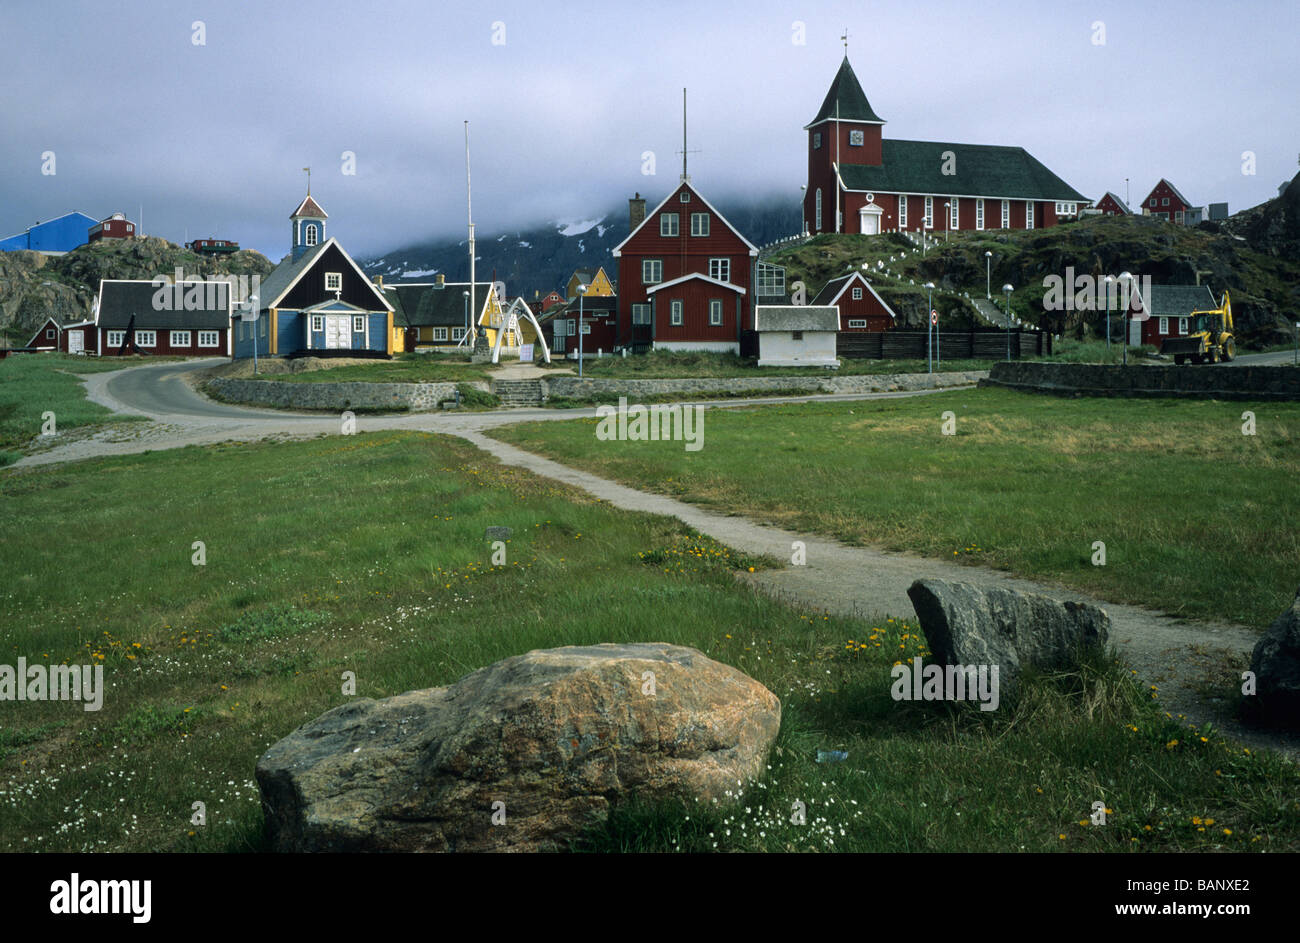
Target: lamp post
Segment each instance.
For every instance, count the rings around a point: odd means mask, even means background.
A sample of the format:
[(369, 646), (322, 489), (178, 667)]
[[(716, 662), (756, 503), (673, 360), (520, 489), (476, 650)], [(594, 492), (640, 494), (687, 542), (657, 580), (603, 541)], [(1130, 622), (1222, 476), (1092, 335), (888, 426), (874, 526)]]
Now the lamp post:
[(472, 341), (468, 341), (471, 335), (471, 331), (469, 309), (469, 291), (463, 291), (465, 318), (465, 334), (462, 340), (467, 343), (472, 347)]
[(923, 250), (923, 260), (926, 256), (928, 247), (928, 240), (925, 233), (924, 224), (918, 226), (918, 232), (921, 238)]
[(1010, 361), (1010, 334), (1011, 320), (1010, 297), (1014, 287), (1008, 283), (1003, 285), (1003, 289), (1006, 299), (1006, 323), (1007, 329), (1006, 333), (1007, 345), (1007, 352), (1006, 359)]
[(1106, 275), (1103, 280), (1106, 286), (1105, 292), (1106, 322), (1106, 344), (1107, 358), (1109, 358), (1111, 341), (1110, 299), (1113, 291), (1114, 277), (1110, 275)]
[[(933, 290), (935, 286), (933, 282), (927, 282), (923, 287), (927, 288), (928, 298), (926, 317), (927, 323), (927, 338), (929, 339), (932, 326), (930, 322), (931, 315), (930, 312), (933, 311), (932, 296)], [(933, 364), (930, 355), (929, 346), (928, 344), (927, 356), (929, 368), (929, 372), (933, 372)]]
[(948, 243), (948, 233), (951, 227), (950, 201), (945, 201), (943, 205), (945, 214), (945, 243)]
[(991, 300), (991, 262), (992, 252), (986, 250), (985, 254), (986, 260), (986, 299)]
[(583, 306), (588, 287), (580, 284), (577, 288), (580, 303), (578, 325), (579, 347), (579, 374), (580, 380), (583, 376)]
[(807, 235), (809, 231), (807, 223), (806, 204), (806, 194), (807, 184), (802, 184), (801, 189), (800, 214), (803, 222), (801, 235)]
[(259, 315), (258, 305), (261, 300), (257, 294), (249, 295), (248, 302), (254, 317), (252, 321), (253, 345), (254, 374), (258, 374), (258, 364), (257, 359)]
[[(1121, 340), (1123, 352), (1123, 365), (1127, 366), (1127, 355), (1129, 327), (1128, 327), (1131, 304), (1131, 286), (1133, 275), (1126, 271), (1119, 274), (1119, 281), (1129, 287), (1127, 291), (1121, 290), (1121, 296), (1127, 296), (1128, 300), (1125, 304), (1123, 319), (1123, 336)], [(1145, 298), (1142, 303), (1145, 305)]]

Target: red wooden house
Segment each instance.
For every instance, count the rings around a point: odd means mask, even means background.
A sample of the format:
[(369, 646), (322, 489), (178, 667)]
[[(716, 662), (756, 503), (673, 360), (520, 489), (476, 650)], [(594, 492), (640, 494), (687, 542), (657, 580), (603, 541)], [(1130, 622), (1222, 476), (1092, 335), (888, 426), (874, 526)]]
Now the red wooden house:
[(126, 219), (123, 213), (115, 213), (110, 217), (103, 220), (88, 229), (88, 242), (93, 242), (103, 239), (118, 239), (135, 238), (135, 224)]
[(1171, 183), (1163, 177), (1143, 202), (1142, 207), (1143, 214), (1157, 217), (1180, 224), (1184, 223), (1187, 212), (1192, 206)]
[(1096, 204), (1096, 209), (1100, 211), (1102, 215), (1123, 216), (1132, 215), (1132, 210), (1112, 192), (1108, 191)]
[(565, 298), (557, 291), (553, 290), (544, 296), (539, 291), (535, 291), (535, 296), (533, 302), (529, 303), (529, 307), (538, 315), (548, 312), (554, 307), (565, 302)]
[(36, 331), (26, 345), (26, 349), (40, 351), (53, 351), (59, 349), (59, 337), (62, 326), (52, 317), (46, 320)]
[(742, 235), (695, 189), (685, 174), (679, 184), (650, 214), (644, 215), (644, 200), (631, 200), (630, 235), (612, 251), (619, 262), (616, 345), (645, 349), (710, 350), (739, 353), (740, 331), (752, 329), (752, 302), (753, 268), (759, 250)]
[[(1219, 303), (1207, 285), (1152, 285), (1148, 292), (1151, 298), (1144, 300), (1135, 293), (1130, 306), (1131, 319), (1129, 323), (1130, 345), (1151, 345), (1159, 351), (1164, 339), (1186, 335), (1191, 331), (1190, 313), (1195, 310), (1208, 310), (1217, 308)], [(1145, 308), (1148, 317), (1144, 320), (1137, 320)]]
[(829, 281), (810, 303), (814, 306), (837, 306), (839, 313), (839, 328), (845, 332), (881, 332), (893, 328), (896, 322), (896, 313), (880, 296), (860, 272), (856, 272)]
[(873, 111), (846, 56), (816, 116), (805, 128), (807, 133), (808, 175), (803, 211), (805, 231), (875, 234), (899, 230), (943, 230), (1032, 229), (1055, 225), (1060, 217), (1074, 217), (1089, 201), (1021, 147), (883, 139), (883, 120)]
[(196, 356), (227, 356), (231, 354), (230, 337), (233, 309), (231, 285), (223, 281), (184, 281), (178, 286), (165, 277), (153, 280), (101, 280), (94, 331), (94, 349), (102, 355), (115, 355), (123, 352), (148, 355)]
[(94, 320), (85, 320), (69, 324), (61, 325), (52, 318), (47, 318), (46, 322), (38, 329), (26, 346), (30, 349), (40, 351), (58, 351), (74, 354), (98, 354), (98, 333)]
[(539, 321), (553, 353), (568, 355), (579, 350), (578, 330), (581, 321), (582, 335), (581, 346), (584, 356), (601, 352), (609, 354), (618, 346), (617, 323), (617, 298), (610, 296), (584, 297), (580, 308), (578, 298), (553, 308)]

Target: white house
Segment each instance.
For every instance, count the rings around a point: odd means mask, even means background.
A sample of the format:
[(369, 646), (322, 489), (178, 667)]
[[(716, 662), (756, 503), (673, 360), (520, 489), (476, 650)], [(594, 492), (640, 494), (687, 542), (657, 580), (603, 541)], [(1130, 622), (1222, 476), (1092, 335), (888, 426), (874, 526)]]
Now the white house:
[(839, 308), (833, 305), (760, 305), (755, 308), (755, 327), (759, 341), (759, 355), (758, 366), (816, 366), (838, 368), (840, 364), (836, 356), (836, 340), (840, 326)]

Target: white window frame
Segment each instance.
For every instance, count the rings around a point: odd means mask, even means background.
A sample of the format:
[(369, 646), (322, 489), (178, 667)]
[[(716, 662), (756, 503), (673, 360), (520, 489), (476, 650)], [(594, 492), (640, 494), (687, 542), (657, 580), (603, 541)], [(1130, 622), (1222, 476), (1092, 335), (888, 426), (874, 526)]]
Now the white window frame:
[(682, 326), (684, 322), (684, 304), (682, 300), (675, 299), (670, 302), (670, 324), (673, 326)]
[(1163, 197), (1161, 200), (1161, 206), (1166, 206), (1170, 205), (1170, 201), (1169, 197)]
[(445, 342), (448, 338), (448, 328), (441, 326), (435, 326), (432, 330), (432, 340), (435, 342), (441, 341)]
[(309, 247), (317, 244), (318, 240), (318, 233), (316, 224), (310, 223), (304, 228), (304, 244)]
[(45, 334), (45, 339), (50, 340), (55, 339), (58, 331), (54, 328), (47, 328)]
[(124, 342), (125, 336), (125, 331), (119, 330), (111, 330), (106, 332), (106, 348), (112, 349), (121, 347)]
[(853, 300), (861, 300), (863, 297), (863, 290), (861, 286), (853, 286), (851, 296)]
[(450, 339), (457, 342), (464, 338), (467, 332), (466, 328), (462, 326), (451, 327)]
[(669, 213), (660, 213), (660, 237), (675, 237), (679, 235), (679, 214), (675, 212)]
[(135, 342), (137, 346), (144, 348), (154, 348), (157, 344), (157, 338), (156, 331), (150, 330), (137, 330), (135, 333)]
[(1169, 317), (1159, 317), (1158, 333), (1162, 335), (1167, 335), (1169, 332)]
[(976, 198), (976, 231), (984, 230), (985, 226), (985, 207), (983, 198)]
[(684, 191), (679, 194), (679, 203), (689, 203), (691, 199), (691, 196), (689, 192)]
[(192, 335), (190, 330), (171, 330), (169, 333), (169, 346), (174, 347), (187, 347), (191, 346), (192, 340)]
[(584, 335), (589, 335), (592, 330), (592, 326), (591, 322), (584, 319), (581, 325), (581, 333)]
[(815, 231), (821, 231), (823, 223), (822, 196), (822, 191), (820, 187), (815, 190)]
[(325, 291), (341, 291), (342, 287), (342, 273), (338, 272), (325, 272)]
[(566, 319), (566, 336), (576, 336), (576, 319), (569, 318), (571, 319)]
[(1001, 224), (1000, 228), (1005, 229), (1010, 229), (1010, 200), (1004, 198), (1001, 202)]
[(1026, 201), (1026, 229), (1031, 230), (1035, 228), (1035, 224), (1034, 211), (1035, 205), (1033, 201)]
[(322, 333), (324, 330), (324, 317), (321, 315), (313, 315), (311, 318), (311, 333)]
[(633, 304), (631, 308), (632, 325), (647, 325), (651, 323), (651, 304)]
[(658, 259), (642, 259), (642, 284), (657, 284), (661, 282), (663, 278), (662, 271), (662, 260)]
[(866, 328), (868, 324), (867, 319), (851, 319), (847, 321), (848, 328)]
[(691, 214), (691, 235), (695, 237), (708, 237), (710, 234), (710, 215), (706, 212)]
[(220, 346), (220, 331), (198, 331), (198, 346), (201, 348), (214, 348)]
[(857, 129), (851, 129), (849, 136), (849, 146), (864, 146), (864, 131)]
[(352, 318), (352, 333), (365, 333), (366, 329), (366, 320), (364, 315), (354, 315)]
[(906, 229), (908, 222), (908, 198), (906, 194), (901, 194), (898, 199), (898, 221), (900, 229)]
[(923, 224), (925, 230), (933, 230), (933, 196), (926, 196), (924, 199), (924, 209)]
[(948, 226), (949, 230), (954, 231), (958, 230), (960, 226), (959, 201), (959, 197), (951, 197), (949, 203), (949, 217)]
[(721, 326), (723, 323), (723, 301), (720, 299), (709, 299), (709, 322), (710, 326)]
[(1180, 317), (1178, 320), (1178, 333), (1185, 336), (1188, 332), (1188, 317)]
[(709, 277), (720, 281), (729, 283), (730, 267), (730, 259), (723, 257), (715, 257), (709, 259)]

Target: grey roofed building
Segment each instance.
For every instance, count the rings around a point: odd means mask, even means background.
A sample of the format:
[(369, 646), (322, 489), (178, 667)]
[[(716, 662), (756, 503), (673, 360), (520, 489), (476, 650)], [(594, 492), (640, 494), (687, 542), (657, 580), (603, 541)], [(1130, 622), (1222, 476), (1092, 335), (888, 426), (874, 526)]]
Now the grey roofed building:
[(1226, 201), (1219, 203), (1213, 203), (1209, 204), (1209, 220), (1213, 221), (1226, 220), (1229, 216), (1229, 205)]
[(837, 306), (817, 305), (758, 305), (755, 309), (754, 325), (757, 332), (775, 331), (780, 332), (802, 331), (813, 332), (839, 332), (839, 310)]
[[(1091, 203), (1088, 199), (1065, 182), (1021, 147), (961, 144), (937, 142), (886, 139), (882, 141), (883, 166), (840, 164), (840, 176), (846, 189), (853, 191), (1022, 199)], [(942, 173), (946, 164), (944, 153), (953, 152), (958, 173), (949, 175)]]
[(310, 247), (296, 260), (287, 259), (276, 266), (270, 274), (260, 284), (260, 310), (265, 311), (287, 290), (301, 272), (307, 269), (332, 240), (327, 240)]
[[(219, 281), (193, 281), (180, 283), (179, 299), (176, 286), (169, 282), (165, 285), (149, 280), (101, 280), (97, 322), (98, 327), (112, 330), (125, 329), (135, 317), (135, 329), (152, 330), (225, 330), (230, 327), (232, 313), (230, 287), (227, 283)], [(186, 309), (192, 303), (199, 306)], [(167, 292), (162, 296), (157, 295), (161, 291)]]
[(1149, 317), (1186, 317), (1194, 310), (1204, 310), (1217, 308), (1218, 302), (1207, 285), (1153, 285), (1150, 290), (1149, 305), (1144, 306)]
[[(394, 325), (404, 327), (464, 327), (466, 323), (466, 304), (464, 293), (469, 290), (469, 283), (433, 283), (414, 283), (386, 285), (382, 289), (385, 297), (394, 308)], [(477, 322), (489, 293), (493, 287), (491, 282), (475, 283), (475, 305), (480, 311), (471, 313), (471, 321)]]

